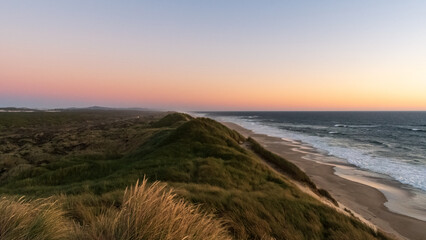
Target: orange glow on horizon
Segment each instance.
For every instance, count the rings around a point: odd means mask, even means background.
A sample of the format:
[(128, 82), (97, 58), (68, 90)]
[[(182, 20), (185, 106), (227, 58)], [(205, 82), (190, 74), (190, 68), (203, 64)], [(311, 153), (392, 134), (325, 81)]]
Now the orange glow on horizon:
[(227, 71), (207, 72), (203, 70), (192, 69), (188, 71), (172, 68), (162, 71), (156, 69), (120, 67), (108, 66), (108, 63), (100, 63), (100, 67), (94, 69), (85, 67), (73, 61), (67, 60), (60, 64), (53, 65), (60, 67), (52, 68), (52, 61), (40, 61), (29, 59), (32, 63), (16, 59), (16, 62), (10, 61), (1, 63), (5, 68), (0, 74), (0, 94), (13, 94), (17, 96), (26, 96), (56, 98), (76, 99), (92, 102), (119, 103), (123, 106), (142, 106), (147, 107), (151, 104), (168, 108), (182, 108), (190, 110), (201, 110), (205, 109), (224, 110), (426, 110), (425, 81), (413, 80), (418, 86), (406, 85), (401, 77), (407, 70), (394, 71), (390, 74), (372, 73), (354, 75), (340, 71), (333, 74), (323, 71), (315, 71), (311, 73), (288, 71), (277, 71), (264, 74), (258, 69), (247, 69), (247, 71)]

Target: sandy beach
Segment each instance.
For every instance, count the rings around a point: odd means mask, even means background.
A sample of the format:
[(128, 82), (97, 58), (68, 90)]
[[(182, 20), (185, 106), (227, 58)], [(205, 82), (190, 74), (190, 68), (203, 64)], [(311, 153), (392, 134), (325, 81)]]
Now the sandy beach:
[[(343, 171), (336, 172), (336, 165), (319, 163), (313, 160), (307, 160), (322, 156), (313, 150), (291, 141), (287, 141), (280, 138), (255, 133), (240, 126), (234, 123), (224, 122), (223, 124), (247, 137), (252, 137), (267, 149), (281, 156), (297, 165), (300, 168), (313, 180), (318, 187), (329, 191), (336, 200), (347, 208), (356, 213), (382, 230), (392, 236), (399, 239), (407, 239), (420, 240), (425, 239), (426, 233), (426, 222), (418, 219), (390, 211), (385, 205), (388, 200), (383, 193), (373, 186), (362, 183), (362, 179), (354, 179), (344, 174), (345, 167), (352, 168), (349, 164), (346, 166), (342, 165)], [(413, 215), (422, 213), (412, 212)], [(391, 196), (398, 196), (396, 194)], [(404, 211), (404, 209), (399, 210)]]

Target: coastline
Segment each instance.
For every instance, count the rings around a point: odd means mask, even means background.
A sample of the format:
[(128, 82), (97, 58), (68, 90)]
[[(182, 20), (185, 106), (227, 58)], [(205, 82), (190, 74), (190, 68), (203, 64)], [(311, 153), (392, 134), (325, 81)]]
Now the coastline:
[[(221, 122), (226, 126), (237, 131), (246, 137), (252, 137), (267, 149), (281, 156), (297, 165), (300, 168), (311, 178), (318, 187), (329, 191), (338, 202), (346, 207), (383, 231), (397, 238), (404, 239), (423, 239), (426, 234), (426, 222), (415, 218), (390, 211), (385, 204), (389, 204), (388, 199), (398, 194), (407, 194), (401, 191), (395, 193), (396, 185), (394, 189), (388, 185), (378, 183), (374, 185), (360, 178), (345, 174), (345, 171), (350, 171), (355, 169), (352, 165), (339, 163), (339, 168), (334, 162), (327, 163), (315, 161), (315, 158), (326, 157), (312, 149), (296, 142), (283, 139), (262, 134), (257, 134), (234, 123), (228, 122)], [(387, 189), (378, 190), (384, 187), (390, 187)], [(390, 191), (385, 195), (382, 191)], [(399, 209), (403, 211), (408, 209)]]

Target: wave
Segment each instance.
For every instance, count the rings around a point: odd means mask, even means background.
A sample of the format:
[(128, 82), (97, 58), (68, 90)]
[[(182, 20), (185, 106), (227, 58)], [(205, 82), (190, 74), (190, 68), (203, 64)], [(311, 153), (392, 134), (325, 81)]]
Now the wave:
[(421, 126), (394, 126), (398, 129), (399, 129), (407, 131), (423, 132), (426, 132), (426, 128)]
[(410, 129), (413, 131), (426, 132), (426, 129), (422, 129), (412, 128), (414, 129)]
[[(248, 121), (240, 118), (230, 117), (226, 117), (226, 121), (233, 122), (253, 131), (257, 133), (288, 139), (298, 140), (308, 144), (317, 149), (324, 151), (328, 154), (339, 158), (360, 168), (389, 176), (398, 181), (424, 191), (426, 191), (426, 165), (415, 165), (395, 159), (375, 156), (370, 155), (368, 151), (352, 147), (350, 140), (346, 140), (341, 139), (337, 142), (335, 138), (313, 136), (278, 128), (279, 124), (268, 124), (268, 125), (257, 122)], [(374, 144), (387, 145), (375, 140)], [(342, 146), (343, 142), (347, 143), (343, 146)]]
[(339, 124), (335, 124), (334, 127), (352, 128), (375, 128), (381, 126), (379, 125), (353, 125)]
[(364, 140), (367, 142), (375, 145), (384, 146), (389, 148), (390, 146), (386, 143), (374, 140), (368, 139), (369, 140)]
[(281, 123), (277, 126), (280, 127), (287, 128), (304, 129), (321, 130), (327, 129), (330, 127), (324, 126), (315, 125), (303, 124), (293, 124), (285, 123)]

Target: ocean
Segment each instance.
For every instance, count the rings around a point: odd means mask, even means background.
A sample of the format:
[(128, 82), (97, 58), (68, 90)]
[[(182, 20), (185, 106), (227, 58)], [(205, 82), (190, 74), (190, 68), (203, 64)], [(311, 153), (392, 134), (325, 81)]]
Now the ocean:
[(352, 164), (358, 168), (383, 175), (401, 183), (406, 188), (410, 188), (426, 195), (426, 112), (260, 112), (198, 112), (197, 114), (221, 121), (232, 122), (258, 133), (288, 139), (300, 141), (311, 146), (326, 155), (335, 157), (341, 161)]

